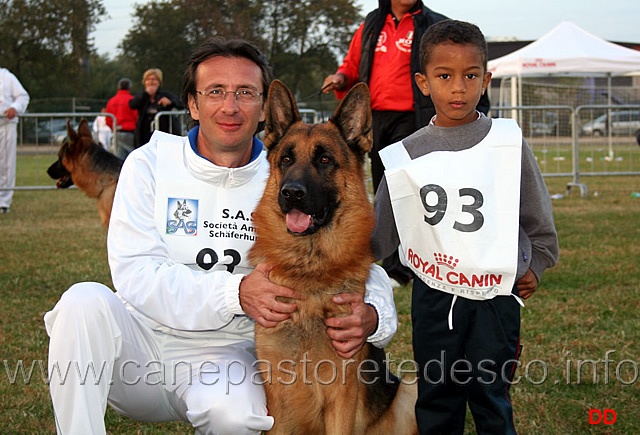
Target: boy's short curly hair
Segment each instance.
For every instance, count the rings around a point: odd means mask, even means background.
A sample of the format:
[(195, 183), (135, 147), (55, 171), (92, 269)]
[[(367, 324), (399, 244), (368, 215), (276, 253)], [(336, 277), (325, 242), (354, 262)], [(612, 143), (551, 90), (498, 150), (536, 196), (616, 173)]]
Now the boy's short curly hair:
[(435, 46), (445, 43), (465, 44), (477, 47), (481, 54), (483, 59), (483, 66), (486, 72), (487, 67), (488, 51), (486, 40), (482, 32), (476, 25), (462, 21), (448, 19), (436, 23), (428, 27), (420, 42), (420, 51), (419, 56), (421, 69), (424, 71)]

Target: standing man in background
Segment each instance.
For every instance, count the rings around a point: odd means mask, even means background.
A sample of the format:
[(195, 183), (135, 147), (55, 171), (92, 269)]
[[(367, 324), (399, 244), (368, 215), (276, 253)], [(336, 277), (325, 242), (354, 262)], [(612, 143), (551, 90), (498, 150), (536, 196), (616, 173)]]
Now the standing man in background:
[[(138, 111), (129, 107), (129, 101), (134, 98), (131, 92), (131, 80), (127, 78), (123, 78), (119, 80), (117, 93), (107, 103), (106, 112), (115, 115), (118, 130), (113, 132), (116, 135), (116, 143), (115, 150), (111, 150), (116, 156), (124, 160), (134, 148), (134, 133), (138, 117)], [(108, 126), (113, 130), (113, 118), (107, 117), (106, 121)]]
[(16, 165), (17, 129), (18, 115), (25, 113), (30, 99), (29, 95), (15, 75), (5, 68), (0, 68), (0, 114), (3, 114), (0, 118), (0, 188), (9, 190), (0, 190), (0, 214), (9, 213), (15, 187)]
[[(374, 194), (385, 170), (377, 153), (385, 147), (401, 140), (427, 124), (435, 114), (435, 109), (430, 97), (422, 95), (413, 78), (420, 71), (419, 50), (420, 39), (430, 25), (449, 18), (426, 7), (421, 0), (379, 0), (379, 8), (368, 14), (354, 35), (343, 63), (335, 73), (325, 78), (322, 89), (325, 94), (334, 91), (340, 100), (353, 85), (363, 81), (370, 87), (373, 125), (373, 147), (370, 154)], [(383, 267), (392, 278), (402, 285), (408, 284), (413, 277), (408, 268), (401, 265), (396, 252), (383, 261)], [(488, 97), (485, 93), (476, 108), (486, 115), (490, 105)]]

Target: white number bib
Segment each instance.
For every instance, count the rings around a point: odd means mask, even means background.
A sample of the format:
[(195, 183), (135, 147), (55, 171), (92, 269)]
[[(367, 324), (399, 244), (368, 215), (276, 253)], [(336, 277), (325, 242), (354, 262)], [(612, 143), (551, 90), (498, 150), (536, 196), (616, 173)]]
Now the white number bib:
[(400, 240), (399, 254), (401, 262), (412, 269), (419, 278), (432, 288), (470, 299), (480, 300), (511, 294), (517, 268), (522, 134), (517, 124), (512, 120), (494, 119), (489, 134), (479, 143), (470, 149), (461, 151), (436, 151), (412, 160), (401, 142), (388, 146), (379, 153), (384, 164), (391, 202)]
[(248, 273), (252, 270), (248, 258), (248, 252), (254, 243), (256, 235), (253, 225), (252, 213), (261, 197), (269, 171), (268, 162), (263, 157), (249, 163), (256, 166), (253, 179), (241, 185), (233, 186), (221, 186), (194, 177), (187, 169), (187, 165), (181, 163), (185, 158), (185, 148), (190, 146), (185, 138), (162, 136), (163, 140), (158, 140), (158, 148), (163, 148), (162, 152), (158, 152), (156, 188), (155, 223), (172, 259), (177, 262), (202, 270), (226, 270), (232, 273)]

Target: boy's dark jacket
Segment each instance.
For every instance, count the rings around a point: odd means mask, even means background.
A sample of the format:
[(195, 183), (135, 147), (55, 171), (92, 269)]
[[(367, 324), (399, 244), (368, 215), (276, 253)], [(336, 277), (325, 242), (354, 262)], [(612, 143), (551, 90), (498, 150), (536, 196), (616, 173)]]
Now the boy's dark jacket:
[[(421, 0), (418, 0), (410, 12), (420, 10), (420, 13), (413, 15), (414, 27), (414, 34), (411, 55), (411, 76), (417, 128), (427, 125), (430, 120), (435, 114), (435, 109), (430, 97), (424, 96), (413, 79), (414, 74), (421, 71), (419, 53), (420, 41), (428, 27), (435, 23), (449, 18), (426, 7)], [(372, 65), (372, 62), (378, 38), (387, 16), (391, 11), (391, 0), (379, 0), (379, 7), (366, 16), (362, 34), (362, 50), (359, 68), (359, 80), (368, 84)], [(487, 114), (491, 105), (486, 91), (478, 103), (477, 110)]]

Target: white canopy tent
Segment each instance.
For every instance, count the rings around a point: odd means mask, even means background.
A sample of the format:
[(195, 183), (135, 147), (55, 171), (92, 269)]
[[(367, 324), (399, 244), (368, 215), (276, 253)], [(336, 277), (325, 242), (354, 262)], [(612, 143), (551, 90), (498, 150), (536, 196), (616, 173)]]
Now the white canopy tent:
[[(488, 69), (492, 74), (493, 78), (511, 78), (510, 97), (511, 106), (522, 106), (521, 77), (559, 76), (557, 75), (593, 77), (601, 76), (610, 78), (615, 75), (634, 75), (640, 73), (640, 51), (633, 50), (607, 41), (587, 32), (573, 23), (565, 20), (537, 40), (507, 55), (488, 62)], [(503, 101), (503, 90), (501, 85), (501, 99)]]
[[(507, 55), (488, 62), (488, 69), (494, 78), (510, 79), (509, 90), (502, 87), (505, 80), (501, 81), (499, 105), (505, 106), (504, 101), (510, 101), (510, 107), (522, 106), (522, 77), (567, 76), (608, 77), (608, 87), (609, 105), (611, 105), (611, 77), (623, 75), (640, 75), (640, 52), (607, 41), (589, 33), (571, 22), (565, 20), (537, 40)], [(577, 153), (574, 151), (574, 174), (577, 174)], [(613, 158), (611, 139), (609, 137), (609, 157)], [(512, 117), (517, 119), (517, 114), (514, 110)], [(575, 151), (577, 139), (573, 137)], [(586, 187), (581, 186), (582, 191), (586, 194)], [(577, 175), (574, 182), (578, 184)]]
[(640, 51), (633, 50), (607, 41), (591, 34), (571, 22), (566, 21), (561, 23), (537, 40), (522, 48), (500, 58), (495, 59), (488, 62), (488, 68), (494, 78), (560, 75), (589, 76), (626, 75), (640, 73)]

